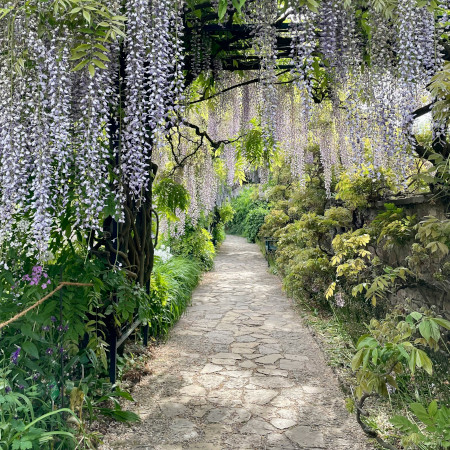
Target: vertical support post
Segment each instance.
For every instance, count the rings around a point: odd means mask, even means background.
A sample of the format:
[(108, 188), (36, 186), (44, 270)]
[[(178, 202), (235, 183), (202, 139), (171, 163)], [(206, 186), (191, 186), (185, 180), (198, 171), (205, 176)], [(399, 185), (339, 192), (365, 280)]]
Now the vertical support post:
[[(147, 348), (148, 344), (149, 326), (147, 321), (147, 323), (143, 328), (143, 344), (145, 348), (146, 346)], [(146, 291), (149, 296), (150, 294), (150, 279), (146, 284)]]
[(108, 338), (109, 350), (109, 376), (111, 384), (113, 385), (116, 383), (117, 363), (117, 338), (115, 330), (110, 330)]
[[(114, 385), (116, 381), (117, 367), (117, 334), (114, 321), (113, 319), (109, 325), (108, 333), (109, 355), (109, 374), (110, 382)], [(111, 243), (113, 248), (116, 250), (118, 249), (118, 223), (114, 218), (110, 217), (110, 221), (108, 225), (109, 226)], [(116, 256), (112, 251), (109, 258), (112, 265), (116, 264)], [(114, 292), (112, 301), (117, 303), (117, 297)]]
[[(60, 353), (60, 364), (61, 366), (60, 379), (61, 387), (60, 385), (61, 404), (61, 408), (64, 408), (64, 363), (63, 339), (63, 331), (60, 334), (60, 347), (58, 350)], [(60, 326), (63, 327), (63, 296), (62, 289), (60, 289), (59, 294), (59, 306)], [(63, 280), (63, 270), (61, 267), (60, 279), (61, 284)]]

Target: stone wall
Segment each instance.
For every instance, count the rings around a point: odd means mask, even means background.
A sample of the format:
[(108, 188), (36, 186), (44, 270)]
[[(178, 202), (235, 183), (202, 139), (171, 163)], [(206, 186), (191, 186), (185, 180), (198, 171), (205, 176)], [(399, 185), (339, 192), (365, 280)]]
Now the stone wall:
[[(450, 320), (450, 280), (440, 281), (435, 280), (431, 272), (424, 271), (425, 276), (414, 285), (400, 290), (389, 298), (393, 304), (399, 304), (409, 300), (414, 308), (418, 309), (424, 306), (433, 309), (438, 313)], [(450, 205), (446, 204), (434, 199), (433, 195), (421, 195), (416, 197), (394, 198), (379, 202), (373, 207), (363, 211), (360, 219), (366, 223), (371, 221), (380, 212), (384, 210), (384, 203), (392, 203), (405, 210), (406, 214), (410, 216), (415, 215), (419, 221), (424, 219), (428, 216), (434, 216), (440, 219), (444, 219), (448, 216)], [(387, 261), (392, 267), (406, 265), (405, 259), (409, 255), (408, 248), (406, 248), (393, 251), (387, 252), (381, 248), (377, 249), (377, 253), (381, 255), (383, 260)]]

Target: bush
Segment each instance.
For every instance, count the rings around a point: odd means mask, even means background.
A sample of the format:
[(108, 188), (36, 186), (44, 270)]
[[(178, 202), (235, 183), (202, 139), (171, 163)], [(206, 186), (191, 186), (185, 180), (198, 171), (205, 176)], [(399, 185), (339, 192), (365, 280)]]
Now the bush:
[(250, 186), (245, 188), (241, 191), (240, 195), (232, 200), (231, 205), (235, 212), (233, 219), (228, 225), (227, 230), (230, 234), (234, 234), (244, 236), (245, 234), (245, 221), (250, 211), (261, 206), (267, 206), (267, 202), (260, 200), (258, 194), (258, 186)]
[(181, 239), (172, 239), (171, 244), (171, 248), (174, 254), (185, 257), (195, 258), (200, 263), (202, 270), (211, 270), (214, 264), (215, 250), (212, 240), (212, 236), (206, 229), (199, 227), (193, 227), (186, 224), (185, 233)]
[(244, 236), (247, 237), (250, 242), (255, 242), (261, 228), (264, 223), (265, 218), (270, 211), (266, 208), (261, 206), (250, 210), (244, 222)]
[(146, 315), (149, 319), (150, 331), (151, 335), (156, 337), (165, 335), (179, 318), (185, 310), (189, 302), (192, 291), (198, 283), (201, 273), (201, 266), (198, 262), (182, 257), (173, 257), (164, 262), (160, 260), (155, 261), (154, 270), (151, 281), (151, 296), (146, 313)]

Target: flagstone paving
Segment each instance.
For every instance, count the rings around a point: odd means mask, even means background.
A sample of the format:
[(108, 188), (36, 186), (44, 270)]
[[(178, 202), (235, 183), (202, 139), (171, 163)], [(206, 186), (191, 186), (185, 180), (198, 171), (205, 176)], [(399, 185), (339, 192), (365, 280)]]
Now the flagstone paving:
[(194, 293), (191, 307), (175, 327), (168, 342), (157, 349), (154, 359), (150, 363), (153, 374), (142, 379), (133, 392), (135, 403), (128, 407), (142, 417), (142, 423), (130, 426), (113, 424), (107, 434), (102, 449), (150, 449), (161, 450), (202, 449), (320, 449), (346, 450), (370, 448), (355, 421), (345, 410), (343, 396), (333, 372), (326, 364), (322, 352), (282, 291), (278, 278), (268, 273), (266, 263), (257, 246), (246, 242), (242, 237), (228, 236), (217, 256), (214, 271), (208, 273)]

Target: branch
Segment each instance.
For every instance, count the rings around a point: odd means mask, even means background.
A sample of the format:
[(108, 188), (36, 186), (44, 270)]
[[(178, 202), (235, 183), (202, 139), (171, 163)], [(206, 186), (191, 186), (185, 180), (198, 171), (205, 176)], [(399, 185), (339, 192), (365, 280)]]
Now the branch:
[[(189, 105), (190, 105), (209, 100), (225, 93), (231, 90), (248, 85), (263, 81), (268, 80), (268, 78), (262, 80), (260, 76), (256, 78), (252, 79), (232, 86), (224, 89), (223, 90), (212, 95), (208, 97), (205, 97), (205, 93), (200, 99), (190, 102)], [(277, 76), (287, 73), (290, 69), (286, 69), (277, 74)], [(284, 84), (289, 83), (287, 82), (279, 82), (275, 84)], [(294, 80), (290, 81), (289, 82), (293, 82)]]
[(369, 415), (363, 408), (364, 403), (368, 398), (373, 397), (378, 397), (378, 394), (374, 393), (366, 393), (362, 395), (362, 396), (359, 402), (356, 406), (356, 418), (358, 423), (361, 427), (364, 432), (369, 436), (376, 439), (379, 444), (383, 447), (389, 450), (398, 450), (397, 448), (386, 442), (380, 437), (379, 437), (377, 432), (368, 427), (361, 419), (361, 415), (368, 417)]

